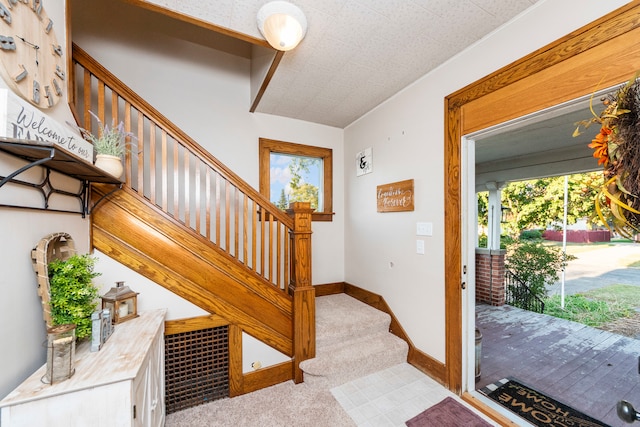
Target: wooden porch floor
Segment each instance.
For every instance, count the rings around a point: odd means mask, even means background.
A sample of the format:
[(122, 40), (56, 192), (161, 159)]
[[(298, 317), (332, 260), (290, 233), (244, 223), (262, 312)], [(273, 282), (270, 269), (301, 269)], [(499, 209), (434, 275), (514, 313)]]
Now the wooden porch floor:
[(476, 383), (476, 390), (505, 377), (514, 377), (543, 393), (614, 427), (629, 426), (617, 417), (615, 406), (619, 400), (628, 400), (640, 411), (640, 376), (639, 371), (640, 340), (625, 337), (577, 323), (508, 306), (496, 307), (485, 305), (476, 305), (476, 325), (482, 333), (481, 380)]

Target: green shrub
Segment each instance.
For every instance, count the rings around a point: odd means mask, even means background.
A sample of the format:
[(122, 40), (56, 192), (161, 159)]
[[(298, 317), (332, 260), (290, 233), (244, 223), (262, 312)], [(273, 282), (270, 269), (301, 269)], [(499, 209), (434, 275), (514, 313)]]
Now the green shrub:
[(522, 230), (520, 234), (520, 239), (523, 240), (538, 240), (542, 239), (542, 234), (543, 234), (542, 230), (533, 229), (531, 230)]
[(521, 240), (515, 241), (507, 247), (507, 252), (505, 260), (505, 266), (522, 280), (531, 290), (537, 297), (542, 298), (546, 297), (547, 290), (546, 285), (555, 283), (559, 278), (558, 274), (566, 266), (568, 261), (576, 258), (574, 255), (564, 255), (559, 247), (546, 246), (539, 240)]
[(95, 310), (97, 306), (98, 289), (92, 283), (92, 279), (100, 275), (94, 272), (95, 259), (87, 255), (73, 255), (67, 260), (54, 260), (48, 266), (50, 289), (50, 302), (53, 325), (70, 324), (76, 324), (76, 337), (80, 339), (91, 336), (91, 315)]

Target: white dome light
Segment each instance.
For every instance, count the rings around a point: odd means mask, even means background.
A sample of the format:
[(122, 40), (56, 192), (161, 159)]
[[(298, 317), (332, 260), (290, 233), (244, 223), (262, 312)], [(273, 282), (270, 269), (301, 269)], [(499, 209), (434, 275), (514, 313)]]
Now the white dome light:
[(274, 1), (263, 5), (258, 12), (257, 19), (258, 27), (260, 31), (270, 45), (277, 50), (286, 51), (290, 50), (296, 47), (306, 34), (307, 26), (306, 18), (302, 11), (296, 6), (286, 1)]

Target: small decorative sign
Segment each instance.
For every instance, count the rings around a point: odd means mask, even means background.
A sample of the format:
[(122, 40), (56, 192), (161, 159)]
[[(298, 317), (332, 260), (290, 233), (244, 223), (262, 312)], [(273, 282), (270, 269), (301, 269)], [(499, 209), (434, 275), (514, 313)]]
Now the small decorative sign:
[(30, 104), (18, 97), (10, 91), (0, 87), (0, 136), (18, 139), (48, 142), (54, 143), (66, 149), (89, 163), (93, 163), (93, 146), (78, 134), (54, 120), (49, 116)]
[(359, 176), (373, 172), (372, 171), (372, 148), (368, 148), (356, 154), (356, 176)]
[(414, 211), (414, 179), (402, 181), (383, 185), (377, 186), (377, 212), (389, 212)]

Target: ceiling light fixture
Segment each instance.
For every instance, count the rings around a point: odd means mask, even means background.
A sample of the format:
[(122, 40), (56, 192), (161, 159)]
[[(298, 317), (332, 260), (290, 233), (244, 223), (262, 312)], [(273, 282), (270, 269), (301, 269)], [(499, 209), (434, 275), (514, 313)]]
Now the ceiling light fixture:
[(270, 45), (277, 50), (286, 51), (295, 48), (304, 37), (307, 29), (307, 21), (305, 15), (297, 6), (285, 1), (273, 1), (262, 6), (258, 12), (257, 19), (258, 27), (260, 31)]

